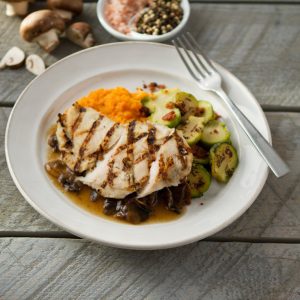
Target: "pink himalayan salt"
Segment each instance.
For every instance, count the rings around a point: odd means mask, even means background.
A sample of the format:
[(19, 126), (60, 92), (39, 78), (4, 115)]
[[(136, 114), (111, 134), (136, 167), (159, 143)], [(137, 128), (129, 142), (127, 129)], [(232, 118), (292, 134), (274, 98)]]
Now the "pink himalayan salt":
[(105, 6), (104, 11), (105, 17), (108, 22), (113, 28), (122, 33), (126, 34), (130, 32), (130, 29), (128, 25), (130, 19), (149, 4), (151, 0), (108, 0)]

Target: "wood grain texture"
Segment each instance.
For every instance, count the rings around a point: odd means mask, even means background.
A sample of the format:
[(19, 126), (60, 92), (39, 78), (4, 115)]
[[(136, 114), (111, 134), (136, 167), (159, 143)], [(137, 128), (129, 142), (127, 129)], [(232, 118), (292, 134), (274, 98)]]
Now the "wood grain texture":
[(232, 300), (237, 299), (275, 300), (299, 299), (300, 287), (300, 245), (274, 244), (222, 243), (202, 242), (175, 249), (159, 251), (131, 251), (115, 249), (101, 246), (83, 240), (61, 239), (6, 238), (0, 240), (0, 298), (5, 299), (146, 299), (201, 299), (205, 300), (212, 299)]
[[(298, 83), (300, 79), (300, 5), (262, 5), (230, 4), (207, 4), (193, 3), (191, 18), (187, 28), (197, 39), (200, 45), (211, 58), (221, 63), (245, 82), (254, 93), (261, 104), (299, 105), (300, 87)], [(0, 6), (0, 58), (11, 47), (17, 45), (24, 49), (28, 54), (35, 53), (43, 57), (48, 66), (65, 56), (81, 49), (65, 40), (64, 40), (58, 49), (51, 54), (44, 54), (37, 45), (25, 43), (19, 38), (18, 30), (21, 19), (6, 17), (3, 12), (3, 2)], [(0, 72), (0, 102), (14, 103), (23, 89), (34, 77), (23, 68), (18, 70), (5, 70)], [(85, 4), (85, 9), (81, 19), (90, 22), (94, 29), (97, 44), (103, 44), (116, 41), (99, 26), (95, 10), (95, 3)], [(32, 7), (37, 7), (41, 8), (41, 4)]]
[(47, 231), (52, 230), (59, 231), (58, 228), (44, 218), (32, 208), (27, 203), (17, 189), (12, 180), (8, 170), (5, 157), (4, 144), (5, 130), (9, 114), (11, 110), (10, 108), (0, 108), (0, 221), (0, 231), (12, 231), (16, 230), (25, 231), (45, 230)]
[[(291, 169), (291, 173), (287, 176), (279, 180), (270, 174), (267, 182), (260, 195), (250, 209), (241, 217), (235, 222), (224, 230), (216, 234), (215, 237), (220, 238), (247, 238), (254, 239), (259, 237), (272, 238), (285, 238), (300, 239), (300, 223), (299, 219), (300, 211), (300, 187), (299, 183), (300, 177), (300, 114), (296, 113), (266, 113), (272, 132), (274, 146), (282, 157), (289, 165)], [(21, 232), (31, 234), (32, 232), (61, 233), (61, 230), (41, 216), (31, 208), (19, 193), (12, 180), (7, 169), (4, 152), (4, 131), (10, 110), (9, 108), (0, 108), (0, 217), (0, 232)]]
[(268, 113), (266, 114), (270, 127), (274, 146), (282, 158), (286, 161), (292, 171), (285, 177), (278, 179), (271, 173), (260, 195), (248, 211), (239, 219), (223, 231), (217, 234), (217, 236), (226, 236), (247, 237), (256, 236), (272, 238), (300, 238), (300, 222), (299, 218), (300, 212), (300, 187), (299, 183), (300, 177), (300, 113)]

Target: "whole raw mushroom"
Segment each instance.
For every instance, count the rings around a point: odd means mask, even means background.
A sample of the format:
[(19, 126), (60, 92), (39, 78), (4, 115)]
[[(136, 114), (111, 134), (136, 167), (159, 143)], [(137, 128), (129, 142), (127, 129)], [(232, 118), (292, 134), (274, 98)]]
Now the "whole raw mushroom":
[(83, 22), (76, 22), (69, 26), (66, 31), (66, 35), (69, 40), (78, 45), (81, 47), (86, 48), (92, 47), (95, 43), (94, 36), (93, 38), (92, 30), (91, 26), (87, 23)]
[(30, 0), (6, 0), (4, 1), (6, 4), (6, 15), (9, 16), (24, 16), (27, 14), (28, 10), (28, 6), (29, 2), (33, 2)]
[(20, 28), (20, 34), (22, 38), (26, 41), (31, 42), (37, 42), (45, 51), (50, 52), (54, 50), (58, 45), (60, 43), (59, 38), (64, 32), (65, 28), (65, 24), (61, 17), (53, 11), (49, 10), (41, 10), (32, 13), (25, 18), (22, 22)]
[(81, 0), (47, 0), (48, 9), (49, 8), (57, 13), (67, 22), (71, 20), (75, 15), (78, 15), (82, 13), (83, 9), (83, 1)]

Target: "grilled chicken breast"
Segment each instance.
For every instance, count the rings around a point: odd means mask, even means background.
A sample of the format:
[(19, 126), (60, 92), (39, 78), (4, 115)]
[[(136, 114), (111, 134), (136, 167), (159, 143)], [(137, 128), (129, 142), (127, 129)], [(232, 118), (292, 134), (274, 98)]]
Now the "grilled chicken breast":
[(75, 104), (58, 116), (56, 136), (58, 141), (58, 147), (61, 153), (62, 159), (72, 171), (78, 175), (77, 179), (83, 183), (97, 190), (104, 197), (122, 199), (135, 191), (139, 197), (143, 197), (168, 186), (178, 186), (191, 171), (192, 155), (189, 147), (182, 135), (174, 129), (152, 123), (133, 121), (127, 124), (116, 123), (91, 108), (84, 108)]

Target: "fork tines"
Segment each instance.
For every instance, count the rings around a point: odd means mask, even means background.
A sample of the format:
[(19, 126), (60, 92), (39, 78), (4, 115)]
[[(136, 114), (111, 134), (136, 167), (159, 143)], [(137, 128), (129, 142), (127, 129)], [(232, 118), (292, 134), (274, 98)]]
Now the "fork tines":
[(176, 49), (179, 55), (192, 77), (196, 80), (200, 80), (213, 73), (217, 71), (209, 59), (200, 49), (196, 41), (192, 35), (188, 31), (186, 34), (180, 35), (182, 36), (172, 40), (172, 42)]

